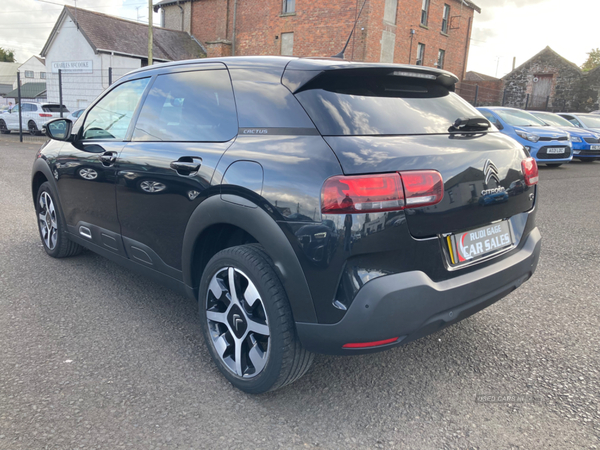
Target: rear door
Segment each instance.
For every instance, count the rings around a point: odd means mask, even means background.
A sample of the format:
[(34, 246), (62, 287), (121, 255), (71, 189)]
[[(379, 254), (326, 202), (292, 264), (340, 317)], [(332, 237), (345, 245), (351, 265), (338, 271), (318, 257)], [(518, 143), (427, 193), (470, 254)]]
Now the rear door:
[(433, 169), (441, 173), (444, 183), (444, 196), (442, 202), (435, 205), (406, 210), (408, 228), (413, 236), (423, 238), (476, 228), (529, 210), (533, 205), (532, 188), (515, 190), (510, 186), (521, 186), (524, 179), (521, 163), (528, 156), (517, 142), (492, 129), (488, 132), (458, 132), (450, 127), (459, 118), (481, 118), (481, 114), (444, 85), (438, 82), (435, 75), (429, 76), (420, 72), (413, 75), (406, 69), (399, 72), (397, 68), (379, 69), (361, 70), (338, 70), (326, 72), (307, 84), (295, 94), (337, 156), (346, 175)]
[(205, 197), (218, 161), (237, 135), (238, 127), (236, 111), (229, 73), (223, 64), (202, 64), (194, 66), (177, 67), (157, 76), (147, 96), (136, 124), (131, 141), (123, 150), (118, 160), (119, 170), (116, 196), (122, 235), (129, 257), (138, 262), (176, 276), (175, 270), (181, 270), (181, 254), (184, 232), (191, 214)]

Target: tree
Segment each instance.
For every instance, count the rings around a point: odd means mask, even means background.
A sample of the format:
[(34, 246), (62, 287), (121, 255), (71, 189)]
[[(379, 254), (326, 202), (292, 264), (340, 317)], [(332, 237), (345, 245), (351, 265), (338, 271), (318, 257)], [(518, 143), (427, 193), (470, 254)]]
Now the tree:
[(0, 47), (0, 62), (15, 62), (14, 51), (15, 50), (6, 49), (6, 50)]
[(582, 64), (581, 69), (585, 72), (587, 72), (593, 69), (598, 66), (600, 66), (600, 48), (596, 48), (587, 53), (588, 55), (588, 59)]

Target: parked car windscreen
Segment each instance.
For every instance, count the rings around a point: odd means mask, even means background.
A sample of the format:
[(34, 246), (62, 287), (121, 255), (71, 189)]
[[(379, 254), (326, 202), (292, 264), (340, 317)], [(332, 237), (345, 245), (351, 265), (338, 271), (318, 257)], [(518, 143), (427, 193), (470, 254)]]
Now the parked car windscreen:
[(577, 116), (582, 123), (587, 127), (592, 128), (600, 128), (600, 117), (590, 116), (592, 115), (580, 115), (578, 116)]
[(330, 136), (351, 135), (400, 135), (449, 133), (449, 128), (459, 118), (472, 117), (484, 117), (476, 109), (447, 88), (432, 80), (388, 74), (374, 76), (368, 73), (346, 76), (340, 75), (325, 76), (309, 88), (296, 94), (296, 96), (318, 128), (321, 134)]
[[(55, 112), (59, 112), (61, 111), (60, 107), (61, 108), (59, 104), (54, 105), (54, 104), (50, 105), (44, 105), (42, 108), (44, 112), (48, 112), (51, 113)], [(69, 111), (63, 104), (62, 108), (62, 112), (65, 113), (69, 113)]]
[(495, 111), (498, 116), (507, 123), (512, 126), (547, 126), (543, 121), (537, 118), (533, 115), (527, 112), (518, 110), (499, 109)]
[(535, 116), (539, 118), (549, 125), (553, 126), (562, 127), (573, 127), (573, 124), (567, 120), (555, 114), (549, 113), (535, 113)]

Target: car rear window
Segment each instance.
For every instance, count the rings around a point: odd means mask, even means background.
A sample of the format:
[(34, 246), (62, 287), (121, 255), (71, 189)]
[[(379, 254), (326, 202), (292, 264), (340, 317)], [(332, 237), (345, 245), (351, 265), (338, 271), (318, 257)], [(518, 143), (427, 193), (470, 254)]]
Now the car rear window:
[[(59, 112), (61, 111), (59, 103), (55, 105), (46, 105), (42, 107), (43, 111), (45, 112), (52, 113)], [(64, 113), (68, 113), (69, 111), (63, 104), (62, 111)]]
[(390, 135), (435, 134), (448, 133), (451, 125), (459, 118), (484, 117), (477, 110), (449, 89), (432, 80), (390, 74), (374, 76), (363, 74), (346, 76), (337, 75), (325, 77), (317, 83), (308, 84), (306, 89), (295, 95), (306, 110), (322, 135), (334, 136), (353, 135)]

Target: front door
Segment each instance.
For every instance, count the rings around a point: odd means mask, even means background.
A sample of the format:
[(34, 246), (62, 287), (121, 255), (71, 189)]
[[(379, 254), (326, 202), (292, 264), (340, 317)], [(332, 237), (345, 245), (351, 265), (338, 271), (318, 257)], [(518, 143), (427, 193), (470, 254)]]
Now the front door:
[(132, 141), (125, 146), (118, 159), (117, 204), (122, 236), (129, 257), (133, 260), (175, 277), (181, 268), (181, 257), (184, 233), (190, 216), (207, 194), (218, 161), (230, 145), (238, 130), (236, 111), (229, 74), (223, 64), (207, 63), (185, 68), (179, 67), (156, 77), (145, 100), (133, 132)]
[(531, 108), (530, 109), (538, 110), (539, 109), (545, 109), (548, 101), (548, 99), (551, 94), (553, 75), (551, 74), (541, 74), (539, 75), (535, 75), (533, 81)]
[(70, 232), (86, 239), (104, 248), (124, 255), (123, 247), (120, 237), (120, 226), (118, 221), (115, 194), (116, 168), (117, 157), (125, 145), (125, 140), (133, 115), (148, 84), (150, 78), (143, 78), (120, 84), (103, 97), (88, 113), (75, 141), (67, 143), (63, 146), (58, 157), (54, 174), (56, 179), (63, 212)]

